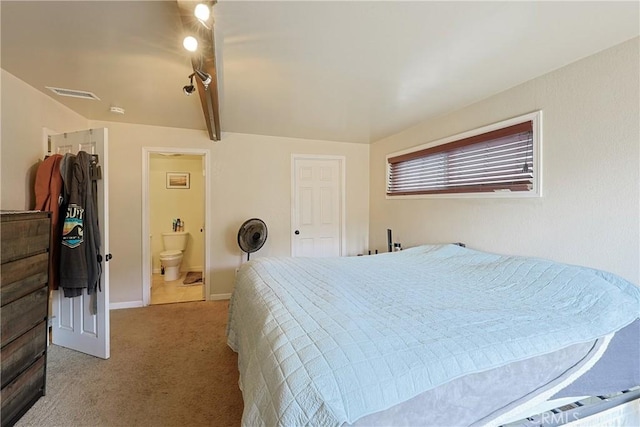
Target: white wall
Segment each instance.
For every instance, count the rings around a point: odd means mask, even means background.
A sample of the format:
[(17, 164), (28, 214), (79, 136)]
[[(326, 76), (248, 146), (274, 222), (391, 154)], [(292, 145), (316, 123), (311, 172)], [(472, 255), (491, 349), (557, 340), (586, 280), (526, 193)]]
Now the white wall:
[(35, 201), (33, 188), (37, 166), (45, 154), (45, 147), (43, 141), (43, 127), (61, 133), (88, 128), (88, 120), (30, 86), (4, 70), (0, 70), (1, 109), (0, 154), (0, 174), (1, 185), (0, 208), (4, 210), (12, 210), (33, 209)]
[[(162, 233), (172, 231), (172, 220), (179, 218), (184, 224), (184, 231), (190, 233), (181, 265), (181, 271), (203, 271), (204, 261), (204, 233), (200, 231), (204, 226), (205, 203), (204, 192), (203, 157), (196, 155), (164, 156), (160, 154), (151, 154), (149, 166), (149, 199), (151, 246), (154, 273), (159, 273), (161, 269), (160, 265), (159, 254), (164, 250), (162, 238)], [(190, 184), (188, 189), (180, 189), (166, 188), (166, 176), (167, 172), (181, 172), (188, 173), (190, 178)]]
[[(639, 39), (636, 38), (450, 114), (430, 120), (371, 145), (370, 206), (370, 239), (372, 248), (386, 249), (386, 228), (393, 228), (394, 240), (409, 246), (425, 243), (466, 242), (470, 247), (499, 253), (537, 256), (611, 271), (635, 283), (640, 283), (639, 259), (640, 181)], [(389, 200), (385, 199), (385, 156), (390, 153), (530, 112), (543, 109), (543, 199), (445, 199)]]
[(141, 237), (142, 181), (142, 147), (173, 147), (211, 149), (210, 163), (211, 173), (207, 182), (211, 189), (212, 207), (210, 214), (211, 228), (205, 237), (212, 240), (212, 253), (208, 254), (212, 264), (211, 279), (211, 294), (220, 296), (232, 293), (235, 270), (245, 258), (237, 245), (237, 232), (242, 222), (251, 217), (261, 217), (269, 226), (269, 236), (265, 246), (251, 257), (274, 255), (290, 255), (290, 193), (291, 153), (342, 155), (346, 157), (346, 210), (347, 254), (353, 255), (364, 251), (368, 245), (369, 213), (368, 209), (369, 149), (368, 145), (239, 134), (223, 134), (220, 142), (210, 141), (204, 131), (108, 122), (91, 122), (91, 128), (107, 127), (109, 131), (109, 150), (111, 245), (110, 252), (114, 255), (110, 265), (111, 303), (142, 301), (142, 246)]
[(369, 211), (368, 199), (369, 179), (369, 149), (368, 145), (238, 134), (224, 134), (221, 142), (211, 142), (204, 131), (107, 122), (89, 121), (3, 70), (1, 83), (1, 209), (29, 209), (33, 207), (33, 180), (37, 164), (44, 154), (43, 127), (60, 132), (102, 127), (109, 128), (110, 223), (110, 251), (113, 255), (110, 265), (111, 304), (142, 301), (142, 246), (141, 242), (142, 174), (142, 147), (173, 147), (211, 149), (210, 164), (212, 173), (207, 182), (211, 191), (213, 209), (209, 217), (213, 225), (206, 237), (212, 240), (211, 294), (224, 296), (232, 292), (235, 268), (244, 260), (236, 241), (237, 230), (243, 221), (254, 216), (263, 218), (269, 226), (269, 239), (263, 248), (252, 257), (290, 254), (290, 174), (292, 153), (341, 155), (346, 157), (346, 226), (347, 254), (353, 255), (364, 251), (368, 247)]

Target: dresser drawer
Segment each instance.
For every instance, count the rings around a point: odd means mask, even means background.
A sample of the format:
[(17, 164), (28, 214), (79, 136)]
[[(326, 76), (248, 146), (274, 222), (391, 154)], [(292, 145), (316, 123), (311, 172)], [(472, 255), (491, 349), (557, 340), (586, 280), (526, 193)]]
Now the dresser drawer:
[(12, 381), (23, 371), (41, 356), (46, 351), (47, 333), (47, 321), (42, 322), (2, 348), (0, 351), (0, 359), (2, 362), (0, 377), (3, 387)]
[(0, 262), (3, 264), (18, 259), (39, 253), (48, 251), (50, 236), (50, 220), (48, 211), (39, 213), (21, 214), (3, 214), (0, 231), (1, 235), (0, 250)]
[(0, 318), (2, 338), (0, 345), (2, 347), (21, 335), (46, 318), (48, 309), (48, 287), (43, 287), (13, 302), (2, 307)]
[(44, 394), (45, 356), (43, 355), (18, 377), (1, 390), (1, 404), (0, 417), (3, 426), (11, 425), (28, 410), (37, 399)]
[(48, 323), (47, 319), (49, 294), (48, 280), (50, 256), (49, 248), (50, 240), (50, 213), (35, 211), (0, 211), (0, 380), (1, 384), (0, 397), (0, 427), (11, 426), (44, 394)]
[(3, 264), (0, 271), (0, 299), (2, 306), (10, 303), (44, 286), (48, 281), (48, 271), (49, 253), (42, 253), (30, 257)]

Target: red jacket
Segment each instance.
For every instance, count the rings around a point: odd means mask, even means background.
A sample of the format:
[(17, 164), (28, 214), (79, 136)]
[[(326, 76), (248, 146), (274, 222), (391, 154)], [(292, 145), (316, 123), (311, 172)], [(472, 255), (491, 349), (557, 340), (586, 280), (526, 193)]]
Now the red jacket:
[(59, 279), (59, 268), (60, 250), (61, 228), (59, 199), (63, 188), (63, 182), (60, 170), (60, 163), (63, 157), (61, 154), (55, 154), (46, 158), (39, 166), (37, 170), (35, 184), (35, 210), (51, 211), (51, 227), (50, 250), (49, 277), (49, 289), (54, 290), (58, 289)]

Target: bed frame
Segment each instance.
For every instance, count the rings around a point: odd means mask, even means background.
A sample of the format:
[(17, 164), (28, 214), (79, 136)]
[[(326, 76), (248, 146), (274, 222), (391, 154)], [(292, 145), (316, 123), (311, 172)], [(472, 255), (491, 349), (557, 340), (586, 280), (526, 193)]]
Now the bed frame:
[(612, 426), (640, 426), (640, 386), (609, 395), (590, 397), (569, 403), (553, 409), (544, 411), (523, 419), (505, 424), (500, 427), (554, 427), (564, 425), (575, 427), (596, 427), (605, 425)]

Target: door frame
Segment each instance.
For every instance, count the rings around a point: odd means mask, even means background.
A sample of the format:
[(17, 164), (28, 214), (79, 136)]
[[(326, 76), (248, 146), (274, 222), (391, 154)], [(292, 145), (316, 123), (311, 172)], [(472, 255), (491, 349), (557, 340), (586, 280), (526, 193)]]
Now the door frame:
[(209, 235), (211, 228), (210, 223), (211, 201), (209, 177), (211, 176), (210, 169), (211, 150), (203, 148), (156, 147), (142, 147), (142, 215), (141, 219), (142, 225), (142, 263), (143, 267), (142, 274), (143, 306), (150, 306), (151, 294), (151, 285), (152, 259), (150, 239), (150, 207), (149, 184), (149, 168), (151, 155), (165, 153), (192, 155), (202, 155), (204, 168), (204, 196), (205, 200), (204, 231), (203, 297), (205, 301), (210, 300), (211, 286), (211, 266), (210, 257), (212, 246), (212, 240)]
[(293, 257), (295, 240), (294, 234), (295, 226), (294, 222), (296, 206), (296, 196), (295, 192), (296, 182), (296, 160), (331, 160), (338, 161), (340, 174), (339, 186), (340, 196), (339, 195), (340, 205), (339, 207), (340, 211), (339, 217), (340, 225), (339, 229), (340, 235), (340, 256), (346, 256), (346, 165), (346, 156), (336, 155), (304, 154), (291, 154), (291, 207), (290, 230), (291, 241), (290, 246), (290, 255)]

